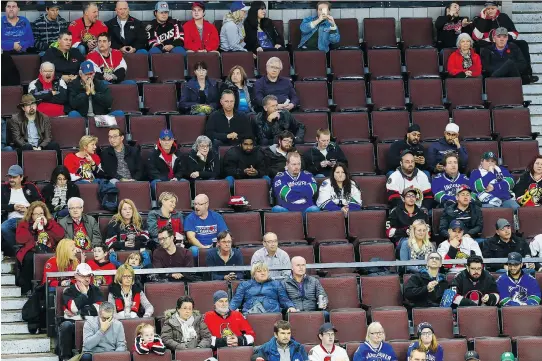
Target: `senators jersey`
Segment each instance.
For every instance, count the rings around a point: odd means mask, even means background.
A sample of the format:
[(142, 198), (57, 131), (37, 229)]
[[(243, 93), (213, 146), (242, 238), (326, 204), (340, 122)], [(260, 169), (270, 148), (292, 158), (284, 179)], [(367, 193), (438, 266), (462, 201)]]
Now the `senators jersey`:
[(78, 47), (82, 43), (86, 43), (91, 40), (97, 40), (98, 35), (104, 32), (107, 33), (108, 29), (106, 25), (101, 21), (99, 20), (87, 27), (84, 22), (82, 17), (76, 20), (71, 22), (68, 29), (72, 34), (72, 47)]
[(156, 19), (151, 22), (151, 24), (146, 27), (149, 48), (158, 47), (161, 49), (166, 45), (180, 46), (184, 46), (184, 33), (181, 26), (179, 21), (175, 19), (169, 18), (165, 23), (161, 24)]

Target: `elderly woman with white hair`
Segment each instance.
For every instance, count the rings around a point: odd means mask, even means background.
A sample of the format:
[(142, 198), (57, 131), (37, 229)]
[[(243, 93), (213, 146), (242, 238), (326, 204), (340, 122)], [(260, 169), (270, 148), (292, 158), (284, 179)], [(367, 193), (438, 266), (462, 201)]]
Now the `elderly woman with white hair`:
[(191, 180), (189, 181), (216, 179), (220, 173), (220, 164), (218, 155), (213, 151), (211, 139), (203, 135), (199, 135), (194, 144), (193, 144), (191, 152), (187, 156), (185, 164), (185, 171), (184, 178)]
[(102, 242), (102, 237), (100, 232), (98, 223), (96, 219), (84, 213), (84, 200), (78, 197), (72, 197), (67, 201), (69, 215), (59, 220), (59, 225), (65, 230), (65, 238), (73, 239), (77, 248), (85, 251), (89, 251), (96, 245), (100, 245)]
[(353, 357), (353, 361), (376, 361), (378, 360), (399, 361), (391, 345), (385, 341), (386, 336), (382, 325), (378, 322), (372, 322), (367, 329), (366, 338), (365, 342), (360, 344)]
[(34, 80), (29, 84), (28, 93), (33, 95), (40, 102), (37, 106), (37, 111), (38, 111), (50, 117), (65, 116), (64, 105), (68, 100), (67, 83), (61, 78), (55, 78), (55, 66), (53, 63), (46, 61), (41, 64), (38, 78)]
[(450, 55), (447, 64), (447, 70), (450, 76), (458, 78), (478, 77), (481, 76), (482, 70), (481, 57), (473, 50), (473, 41), (469, 34), (463, 33), (458, 36), (456, 46), (457, 44), (457, 50)]

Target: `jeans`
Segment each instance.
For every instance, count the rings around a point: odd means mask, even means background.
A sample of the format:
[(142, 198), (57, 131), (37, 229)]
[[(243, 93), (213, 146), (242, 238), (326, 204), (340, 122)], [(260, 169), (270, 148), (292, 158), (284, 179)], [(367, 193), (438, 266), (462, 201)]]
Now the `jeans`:
[[(227, 180), (229, 184), (230, 188), (234, 189), (234, 182), (235, 180), (233, 176), (228, 176), (224, 179)], [(265, 179), (268, 185), (272, 184), (271, 183), (271, 180), (269, 176), (263, 176), (262, 179)]]
[(92, 354), (90, 353), (85, 353), (81, 356), (80, 361), (92, 361), (93, 357), (92, 359)]
[(12, 218), (8, 219), (1, 224), (1, 234), (2, 236), (1, 247), (5, 255), (9, 256), (13, 256), (15, 254), (14, 249), (16, 242), (16, 234), (17, 222), (21, 218)]
[[(311, 206), (302, 211), (302, 214), (304, 222), (306, 221), (306, 213), (311, 212), (319, 212), (320, 210), (320, 208), (318, 206), (314, 205), (312, 206)], [(272, 208), (272, 212), (289, 212), (289, 210), (287, 208), (277, 205)]]
[(101, 183), (105, 180), (100, 178), (95, 178), (95, 179), (91, 181), (83, 179), (80, 179), (73, 182), (76, 184), (91, 184), (95, 183), (96, 184), (101, 185)]
[(77, 48), (81, 53), (84, 56), (86, 56), (87, 52), (86, 47), (84, 45), (80, 44)]
[(60, 325), (58, 329), (58, 335), (59, 333), (58, 342), (58, 347), (61, 360), (65, 358), (72, 358), (72, 351), (74, 347), (75, 326), (75, 322), (71, 320), (64, 320)]
[[(174, 53), (186, 55), (186, 51), (183, 47), (179, 46), (175, 46), (170, 52), (170, 53)], [(157, 47), (153, 47), (148, 51), (148, 55), (165, 53), (163, 50)]]
[(519, 204), (517, 202), (514, 198), (510, 198), (510, 199), (503, 201), (500, 207), (495, 207), (494, 205), (485, 203), (481, 206), (484, 208), (511, 208), (515, 210), (520, 208)]
[[(119, 110), (113, 110), (115, 111), (111, 111), (108, 115), (115, 116), (115, 117), (117, 116), (121, 117), (125, 115), (123, 111)], [(77, 111), (73, 110), (68, 113), (68, 117), (82, 117), (82, 115)]]
[(139, 54), (143, 54), (148, 55), (148, 51), (145, 49), (139, 49), (134, 53)]
[[(135, 85), (137, 85), (137, 82), (133, 80), (124, 80), (117, 84)], [(103, 80), (103, 83), (107, 85), (109, 85), (114, 84), (108, 81), (104, 80)]]
[(21, 288), (21, 293), (24, 295), (33, 288), (31, 282), (33, 278), (34, 272), (34, 251), (28, 251), (25, 255), (21, 264), (20, 263), (19, 285)]

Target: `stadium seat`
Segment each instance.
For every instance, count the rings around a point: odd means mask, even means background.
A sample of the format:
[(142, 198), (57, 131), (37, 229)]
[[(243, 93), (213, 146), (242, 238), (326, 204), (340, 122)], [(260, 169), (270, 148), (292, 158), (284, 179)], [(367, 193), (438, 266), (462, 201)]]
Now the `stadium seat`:
[[(162, 83), (175, 82), (180, 82), (185, 80), (185, 55), (178, 53), (160, 53), (158, 54), (152, 54), (151, 59), (152, 69), (154, 77), (157, 77), (157, 81)], [(191, 77), (194, 71), (191, 67), (188, 72)]]
[(176, 361), (204, 361), (213, 356), (213, 350), (210, 348), (199, 348), (201, 349), (195, 348), (197, 349), (176, 350), (175, 357)]
[(492, 112), (494, 131), (502, 140), (514, 140), (519, 138), (524, 139), (532, 139), (533, 135), (534, 135), (532, 129), (529, 109), (522, 107), (517, 107), (513, 108), (493, 109)]
[(102, 209), (101, 204), (101, 200), (98, 199), (98, 195), (99, 187), (97, 183), (89, 183), (85, 184), (77, 184), (80, 192), (80, 196), (84, 201), (84, 213), (111, 213)]
[(518, 337), (516, 341), (518, 361), (536, 361), (540, 360), (540, 351), (542, 348), (542, 337)]
[(492, 138), (490, 111), (487, 109), (454, 109), (452, 113), (454, 123), (458, 125), (460, 130), (460, 137), (466, 140), (491, 140)]
[(346, 79), (362, 79), (364, 76), (364, 65), (363, 52), (360, 50), (344, 50), (340, 51), (330, 51), (330, 62), (331, 72), (335, 80)]
[(535, 275), (535, 277), (540, 288), (542, 289), (542, 272), (537, 272)]
[(434, 45), (433, 36), (433, 19), (429, 17), (424, 18), (401, 18), (401, 39), (403, 43), (403, 47), (406, 49), (412, 47), (419, 47), (432, 46)]
[(294, 113), (295, 119), (305, 125), (305, 134), (303, 139), (304, 143), (314, 143), (318, 129), (329, 129), (328, 117), (327, 113), (321, 112), (312, 113), (308, 112), (309, 113)]
[(336, 20), (336, 24), (340, 31), (340, 40), (337, 45), (338, 49), (342, 49), (359, 48), (359, 27), (357, 18), (341, 18)]
[(359, 243), (358, 248), (359, 253), (360, 257), (360, 262), (370, 262), (374, 258), (379, 258), (383, 261), (395, 261), (395, 248), (392, 242), (388, 240), (382, 240), (384, 241), (363, 242)]
[(133, 181), (129, 182), (119, 182), (115, 185), (119, 189), (118, 199), (131, 199), (134, 203), (138, 211), (141, 212), (146, 213), (150, 211), (152, 207), (151, 204), (150, 187), (150, 183), (145, 181)]
[[(422, 78), (418, 79), (409, 79), (409, 94), (413, 109), (420, 109), (443, 108), (442, 91), (442, 82), (440, 79), (426, 78)], [(426, 132), (422, 132), (423, 135)]]
[(314, 240), (317, 244), (329, 242), (337, 243), (338, 242), (348, 242), (346, 234), (344, 214), (340, 211), (328, 212), (310, 212), (306, 214), (306, 224), (307, 238)]
[(480, 360), (498, 360), (503, 353), (512, 351), (512, 347), (511, 340), (505, 337), (482, 337), (474, 339), (474, 350), (477, 351), (480, 357)]
[(472, 306), (474, 307), (462, 307), (458, 308), (458, 312), (457, 319), (460, 335), (469, 339), (485, 336), (488, 337), (495, 337), (499, 336), (499, 320), (497, 307), (481, 307), (483, 308)]
[(86, 320), (76, 320), (75, 323), (75, 340), (74, 347), (75, 345), (75, 350), (81, 351), (82, 350), (83, 342), (83, 329), (85, 321)]
[(22, 55), (12, 56), (13, 61), (19, 72), (21, 84), (24, 85), (31, 83), (34, 80), (38, 78), (39, 74), (41, 60), (39, 54), (26, 54)]
[(458, 106), (475, 106), (480, 107), (484, 104), (482, 98), (482, 78), (447, 78), (445, 82), (446, 94), (447, 101), (452, 109)]
[(297, 75), (298, 80), (327, 80), (327, 74), (326, 53), (318, 50), (312, 50), (308, 51), (304, 50), (297, 50), (293, 52), (294, 66), (295, 72)]
[(149, 114), (178, 114), (177, 102), (178, 98), (175, 84), (170, 83), (162, 84), (157, 83), (155, 84), (144, 84), (143, 89), (143, 101), (144, 107), (149, 109)]
[(432, 326), (435, 334), (439, 339), (444, 338), (454, 338), (453, 327), (453, 316), (451, 308), (434, 307), (430, 308), (412, 308), (412, 315), (415, 333), (419, 324), (425, 322), (429, 322)]
[(376, 111), (372, 112), (373, 137), (379, 142), (391, 142), (403, 139), (408, 130), (409, 124), (409, 115), (408, 111), (402, 110), (395, 110), (391, 111)]
[(412, 123), (420, 126), (422, 139), (424, 141), (435, 141), (443, 137), (444, 130), (446, 126), (449, 122), (449, 112), (446, 110), (425, 110), (423, 111), (412, 111)]
[(517, 106), (522, 106), (524, 102), (522, 83), (522, 79), (519, 77), (506, 77), (504, 78), (488, 77), (485, 80), (485, 88), (488, 102), (491, 102), (491, 107), (506, 106), (512, 105)]
[(327, 112), (329, 108), (327, 85), (327, 81), (298, 81), (295, 83), (295, 87), (300, 103), (300, 110), (306, 112), (312, 111)]
[(195, 182), (195, 194), (206, 194), (209, 198), (209, 209), (216, 210), (231, 210), (228, 204), (231, 196), (229, 183), (225, 180), (199, 180)]
[(367, 111), (365, 80), (335, 80), (332, 84), (332, 94), (333, 102), (336, 106), (336, 111), (342, 112), (359, 111)]
[(501, 152), (503, 164), (507, 166), (507, 169), (511, 172), (523, 173), (527, 165), (535, 156), (539, 154), (539, 143), (535, 140), (531, 140), (527, 141), (507, 141), (501, 142)]
[(201, 115), (174, 115), (170, 117), (171, 129), (176, 138), (176, 143), (180, 145), (187, 145), (192, 146), (195, 142), (198, 136), (204, 134), (206, 117)]
[(433, 212), (432, 223), (432, 237), (439, 237), (440, 230), (439, 232), (439, 230), (440, 220), (444, 210), (443, 208), (434, 208), (432, 212)]
[(392, 143), (379, 143), (376, 145), (377, 153), (377, 167), (379, 171), (380, 174), (386, 174), (388, 170), (387, 159), (387, 153), (391, 147)]
[(279, 74), (279, 76), (290, 78), (290, 69), (291, 67), (289, 53), (285, 51), (266, 51), (264, 52), (257, 52), (257, 63), (258, 73), (262, 76), (266, 76), (266, 64), (268, 60), (272, 57), (277, 57), (281, 60), (283, 68)]
[(52, 139), (59, 144), (60, 148), (79, 148), (79, 141), (82, 136), (86, 135), (86, 129), (85, 118), (61, 117), (52, 117), (50, 119)]
[[(93, 117), (89, 117), (88, 124), (89, 130), (89, 134), (98, 137), (97, 146), (101, 147), (105, 147), (110, 145), (108, 138), (108, 134), (110, 129), (107, 127), (96, 127), (96, 125)], [(126, 141), (126, 136), (127, 130), (126, 125), (126, 121), (124, 116), (118, 117), (115, 117), (117, 123), (117, 127), (125, 134), (125, 143)], [(78, 141), (76, 144), (78, 145)]]
[(273, 232), (278, 236), (279, 244), (288, 243), (297, 243), (306, 244), (306, 242), (303, 227), (303, 221), (301, 212), (274, 213), (270, 212), (266, 212), (264, 215), (264, 234), (268, 232)]
[(171, 350), (167, 349), (164, 354), (165, 355), (152, 354), (154, 353), (146, 354), (141, 354), (141, 355), (136, 352), (133, 352), (133, 361), (162, 361), (164, 360), (169, 361), (170, 360), (172, 356), (171, 354)]
[(341, 148), (349, 163), (348, 166), (351, 174), (375, 174), (375, 170), (374, 149), (373, 144), (367, 143), (362, 144), (342, 144)]
[[(362, 202), (363, 208), (387, 208), (387, 196), (385, 187), (386, 181), (386, 176), (354, 176), (353, 178), (357, 183), (362, 192)], [(351, 216), (354, 213), (350, 213)]]
[[(206, 267), (207, 265), (206, 261), (207, 253), (213, 250), (214, 249), (208, 248), (201, 248), (200, 250), (199, 248), (197, 263), (196, 265), (199, 267)], [(204, 278), (204, 280), (208, 280), (210, 275), (209, 273), (205, 273), (201, 274)]]
[[(281, 250), (282, 249), (289, 255), (290, 259), (297, 256), (303, 257), (306, 260), (307, 264), (315, 263), (314, 247), (306, 245), (280, 245)], [(311, 274), (314, 273), (313, 270), (306, 271)]]
[(214, 79), (221, 79), (220, 59), (220, 55), (215, 52), (192, 52), (187, 54), (187, 72), (191, 77), (193, 73), (194, 66), (197, 62), (201, 61), (205, 62), (208, 68), (207, 71), (207, 77)]
[(166, 191), (174, 193), (178, 198), (178, 202), (176, 206), (176, 210), (183, 212), (192, 212), (190, 188), (190, 182), (156, 182), (156, 193), (158, 197), (161, 193)]
[(397, 41), (395, 27), (395, 18), (363, 18), (363, 41), (367, 49), (375, 47), (397, 47)]
[(386, 77), (390, 76), (394, 76), (398, 77), (402, 75), (401, 72), (401, 54), (399, 49), (372, 49), (367, 51), (368, 55), (368, 69), (371, 74), (371, 79), (375, 79), (382, 76)]
[(442, 63), (444, 71), (447, 72), (447, 64), (449, 56), (455, 51), (458, 49), (454, 48), (445, 48), (441, 51), (443, 51), (442, 58)]
[[(358, 348), (359, 348), (360, 342), (347, 342), (345, 346), (349, 360), (353, 360), (354, 355)], [(360, 338), (364, 340), (365, 335), (361, 335)]]
[(338, 331), (337, 338), (340, 343), (357, 341), (362, 340), (367, 331), (367, 326), (366, 311), (359, 309), (352, 309), (350, 310), (332, 310), (330, 313), (330, 321)]
[(126, 61), (127, 67), (126, 75), (125, 80), (133, 80), (139, 83), (149, 83), (149, 68), (148, 55), (144, 54), (132, 53), (134, 54), (124, 54), (124, 60)]
[(392, 347), (396, 355), (398, 360), (408, 360), (407, 356), (408, 348), (412, 342), (408, 341), (395, 340), (390, 342), (390, 344)]
[(542, 336), (542, 306), (518, 306), (514, 307), (504, 307), (501, 309), (502, 325), (502, 334), (513, 338), (514, 339), (519, 336)]
[(113, 100), (111, 108), (114, 110), (122, 110), (126, 115), (142, 114), (140, 107), (138, 88), (138, 86), (133, 84), (110, 84), (109, 86)]
[(238, 213), (224, 213), (224, 220), (232, 234), (235, 246), (248, 246), (246, 245), (260, 246), (262, 241), (261, 222), (260, 214), (257, 212), (242, 212)]
[[(125, 319), (119, 320), (123, 325), (126, 338), (126, 346), (128, 350), (133, 350), (135, 341), (135, 331), (138, 325), (142, 323), (146, 323), (150, 324), (154, 326), (155, 324), (155, 319), (151, 317), (152, 318), (145, 318)], [(92, 355), (95, 357), (97, 354)]]
[(467, 350), (467, 340), (463, 339), (439, 339), (439, 344), (442, 346), (445, 356), (451, 360), (463, 360), (465, 354)]
[(496, 223), (499, 218), (503, 218), (508, 220), (512, 226), (512, 231), (516, 230), (515, 229), (514, 222), (514, 211), (510, 208), (482, 208), (483, 222), (483, 230), (481, 234), (482, 238), (487, 238), (492, 237), (495, 233), (496, 227)]
[(370, 142), (369, 123), (369, 117), (367, 112), (344, 112), (342, 113), (332, 113), (331, 120), (331, 130), (333, 135), (338, 143), (351, 142)]
[(407, 340), (410, 338), (409, 327), (409, 323), (407, 311), (404, 307), (380, 307), (376, 308), (372, 308), (371, 313), (373, 322), (380, 322), (385, 330), (387, 341), (392, 340)]
[(363, 276), (360, 278), (361, 290), (361, 299), (363, 304), (373, 308), (388, 306), (401, 306), (403, 298), (399, 279), (399, 275), (388, 275), (386, 276), (378, 276), (374, 277), (368, 276)]
[(210, 310), (214, 310), (213, 294), (219, 290), (223, 290), (228, 292), (228, 283), (225, 281), (208, 281), (204, 282), (193, 282), (188, 284), (188, 291), (190, 296), (192, 297), (197, 308), (203, 312)]
[(253, 329), (255, 333), (255, 338), (254, 345), (256, 346), (261, 345), (269, 341), (274, 335), (273, 326), (277, 321), (282, 320), (282, 313), (267, 313), (265, 314), (249, 314), (245, 317)]
[(327, 293), (328, 299), (328, 310), (349, 309), (356, 309), (360, 307), (359, 288), (358, 282), (356, 277), (346, 276), (348, 277), (342, 277), (320, 278), (320, 283)]
[(494, 154), (499, 154), (498, 149), (498, 145), (496, 141), (472, 141), (470, 142), (463, 142), (462, 144), (465, 148), (468, 154), (468, 162), (467, 166), (468, 172), (478, 168), (480, 164), (480, 160), (483, 153), (490, 151), (494, 152)]
[(288, 321), (290, 322), (291, 326), (292, 335), (294, 335), (296, 341), (302, 344), (309, 343), (317, 344), (319, 341), (317, 329), (324, 323), (324, 315), (322, 311), (314, 311), (312, 312), (302, 312), (288, 313)]
[[(164, 317), (164, 311), (171, 309), (176, 308), (176, 303), (179, 298), (185, 295), (185, 284), (182, 282), (177, 283), (173, 282), (165, 283), (159, 283), (147, 282), (145, 285), (144, 291), (147, 298), (154, 308), (154, 317), (159, 318)], [(206, 312), (203, 309), (199, 308), (202, 312)]]
[(300, 42), (301, 36), (300, 26), (302, 21), (302, 19), (290, 19), (288, 23), (289, 35), (289, 40), (288, 42), (290, 46), (290, 48), (294, 50), (298, 48)]
[(19, 111), (18, 106), (21, 100), (23, 93), (23, 88), (20, 86), (1, 86), (1, 114), (2, 118), (6, 117), (10, 117)]
[(244, 196), (248, 200), (250, 204), (250, 209), (255, 210), (270, 210), (271, 208), (269, 197), (269, 193), (270, 187), (266, 180), (262, 178), (258, 179), (243, 179), (235, 180), (234, 185), (234, 195), (240, 196)]
[[(542, 209), (539, 207), (521, 207), (518, 211), (519, 225), (519, 229), (523, 236), (524, 237), (529, 239), (541, 233), (540, 222), (542, 219)], [(520, 194), (516, 194), (516, 196), (521, 196)]]
[(222, 58), (222, 77), (227, 77), (234, 66), (241, 66), (247, 74), (248, 79), (255, 79), (255, 71), (253, 54), (249, 51), (250, 52), (224, 52), (221, 54)]
[(232, 146), (220, 146), (219, 149), (219, 155), (220, 159), (223, 159), (226, 153)]
[[(107, 352), (97, 353), (93, 354), (93, 361), (130, 361), (131, 359), (131, 353), (128, 351), (116, 351), (114, 352)], [(133, 346), (134, 340), (132, 337), (131, 343)], [(127, 339), (127, 346), (129, 342)], [(133, 349), (128, 347), (127, 347), (127, 349)], [(126, 333), (126, 328), (125, 330), (125, 335)], [(135, 331), (135, 328), (132, 330)]]
[[(251, 265), (251, 261), (254, 254), (259, 248), (255, 247), (242, 247), (240, 248), (239, 248), (241, 252), (243, 257), (243, 261), (244, 265)], [(234, 291), (235, 291), (237, 287), (237, 284), (234, 289)], [(233, 293), (234, 294), (236, 292), (233, 292)]]
[(18, 161), (17, 152), (13, 151), (3, 151), (0, 153), (1, 155), (1, 177), (5, 178), (8, 172), (10, 166), (18, 164)]
[(43, 278), (44, 268), (45, 264), (50, 258), (55, 256), (55, 254), (51, 253), (34, 253), (34, 269), (33, 280), (38, 281), (40, 284)]
[(24, 175), (28, 181), (35, 182), (50, 182), (52, 172), (57, 165), (57, 153), (53, 150), (41, 150), (39, 151), (26, 151), (22, 152), (22, 164)]
[(405, 61), (406, 69), (410, 77), (431, 76), (438, 77), (439, 82), (440, 80), (438, 54), (437, 49), (433, 48), (419, 49), (407, 49), (405, 51)]
[[(133, 141), (137, 142), (140, 146), (154, 146), (158, 141), (160, 132), (167, 127), (166, 123), (166, 119), (164, 115), (148, 115), (144, 116), (136, 116), (130, 117), (130, 132)], [(171, 84), (163, 84), (167, 86)]]
[[(351, 263), (355, 262), (354, 249), (352, 244), (348, 243), (333, 244), (329, 243), (324, 243), (319, 245), (318, 250), (318, 255), (319, 263)], [(354, 268), (330, 268), (326, 269), (321, 270), (328, 275), (345, 274), (355, 273), (356, 269)]]
[(217, 356), (220, 361), (230, 361), (249, 360), (253, 354), (253, 346), (239, 346), (237, 347), (229, 347), (219, 348), (217, 351)]

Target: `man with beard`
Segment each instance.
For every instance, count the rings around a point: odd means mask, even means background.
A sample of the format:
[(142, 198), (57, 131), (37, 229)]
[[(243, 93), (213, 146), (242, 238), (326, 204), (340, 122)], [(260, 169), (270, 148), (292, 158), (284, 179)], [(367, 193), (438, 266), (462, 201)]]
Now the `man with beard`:
[(79, 50), (81, 54), (85, 55), (90, 51), (94, 50), (97, 46), (97, 39), (98, 35), (104, 32), (108, 32), (108, 28), (102, 21), (98, 20), (99, 12), (97, 5), (93, 1), (85, 4), (83, 8), (84, 12), (83, 17), (80, 18), (71, 22), (67, 30), (73, 34), (73, 46)]
[(85, 61), (85, 57), (76, 48), (72, 48), (73, 35), (69, 31), (61, 31), (58, 38), (58, 41), (49, 47), (42, 58), (42, 62), (50, 62), (54, 65), (56, 78), (62, 78), (62, 80), (68, 84), (77, 78), (81, 63)]
[[(496, 223), (496, 231), (494, 235), (483, 242), (483, 258), (505, 258), (512, 253), (518, 253), (523, 257), (530, 256), (530, 249), (526, 240), (513, 234), (510, 222), (503, 218), (499, 218)], [(486, 268), (491, 271), (507, 270), (507, 265), (503, 264), (491, 264)], [(534, 263), (529, 263), (525, 266), (532, 270), (536, 269)]]
[(498, 304), (500, 299), (496, 283), (494, 278), (488, 271), (484, 270), (483, 259), (479, 255), (468, 256), (466, 269), (460, 272), (452, 281), (450, 287), (454, 294), (452, 303), (458, 306), (482, 306), (480, 305), (495, 306)]
[[(437, 252), (446, 260), (464, 259), (474, 255), (482, 256), (479, 244), (469, 235), (464, 235), (464, 223), (458, 220), (454, 220), (449, 223), (448, 238), (438, 246)], [(453, 272), (457, 272), (464, 269), (463, 265), (446, 265), (445, 268), (449, 269)]]
[(67, 88), (66, 82), (61, 78), (55, 78), (55, 67), (53, 63), (49, 62), (43, 62), (40, 67), (40, 73), (38, 78), (30, 83), (29, 86), (28, 93), (33, 95), (40, 102), (37, 106), (37, 111), (42, 113), (50, 117), (57, 117), (65, 115), (64, 106), (68, 99)]
[(459, 171), (464, 173), (468, 162), (468, 155), (465, 147), (462, 147), (459, 141), (459, 126), (454, 123), (449, 123), (446, 127), (444, 133), (444, 137), (435, 142), (429, 147), (428, 154), (428, 169), (434, 173), (438, 173), (444, 170), (443, 160), (445, 155), (452, 152), (458, 154), (459, 158)]
[(265, 157), (266, 167), (268, 174), (270, 178), (274, 178), (277, 174), (285, 169), (286, 165), (286, 157), (289, 152), (297, 152), (293, 145), (295, 137), (290, 131), (282, 131), (277, 137), (277, 144), (274, 144), (269, 147), (265, 148), (263, 151)]
[(446, 207), (440, 219), (439, 228), (439, 232), (442, 237), (449, 238), (449, 233), (448, 231), (450, 223), (454, 220), (458, 220), (462, 222), (465, 228), (464, 230), (466, 234), (474, 238), (480, 237), (483, 226), (483, 216), (481, 208), (475, 201), (471, 201), (471, 188), (467, 185), (462, 185), (456, 192), (456, 202)]
[(38, 17), (39, 18), (32, 23), (32, 29), (35, 40), (35, 49), (41, 52), (45, 52), (50, 46), (50, 45), (56, 41), (62, 31), (67, 31), (68, 23), (63, 17), (59, 15), (60, 6), (57, 1), (52, 3), (46, 4), (45, 8), (46, 12)]
[(123, 84), (136, 84), (135, 80), (124, 80), (127, 72), (127, 64), (123, 57), (123, 53), (119, 50), (115, 49), (111, 49), (111, 36), (107, 33), (103, 33), (98, 36), (97, 40), (98, 44), (96, 49), (87, 55), (87, 60), (90, 60), (93, 64), (97, 79), (103, 79), (106, 83)]
[(6, 15), (2, 16), (1, 21), (2, 22), (1, 29), (1, 46), (2, 50), (10, 53), (17, 54), (28, 51), (26, 50), (34, 46), (34, 38), (29, 20), (23, 16), (19, 16), (19, 8), (17, 2), (13, 1), (7, 1), (5, 7)]
[(251, 179), (264, 178), (269, 185), (272, 180), (266, 175), (265, 166), (265, 162), (263, 153), (259, 147), (255, 147), (254, 137), (248, 135), (241, 138), (241, 144), (228, 150), (224, 156), (223, 161), (223, 167), (225, 178), (229, 183), (231, 188), (233, 188), (235, 179)]
[(441, 163), (444, 165), (444, 171), (436, 175), (432, 181), (432, 191), (437, 202), (444, 208), (455, 204), (457, 191), (464, 186), (468, 186), (470, 183), (469, 179), (464, 175), (459, 172), (459, 156), (455, 153), (447, 153)]
[(438, 307), (446, 289), (448, 289), (448, 283), (444, 274), (438, 273), (442, 265), (442, 258), (438, 252), (432, 252), (427, 257), (427, 267), (419, 272), (412, 275), (404, 286), (404, 291), (405, 299), (412, 303), (414, 307)]
[(511, 252), (508, 256), (507, 266), (508, 270), (508, 273), (500, 276), (496, 283), (498, 288), (501, 300), (500, 305), (503, 306), (512, 306), (539, 305), (541, 300), (541, 290), (535, 278), (522, 270), (523, 266), (523, 262), (522, 255), (517, 252)]
[(415, 165), (418, 169), (425, 170), (427, 167), (424, 145), (420, 144), (421, 134), (421, 129), (418, 124), (414, 124), (409, 127), (404, 139), (394, 142), (391, 146), (387, 154), (387, 160), (388, 170), (390, 174), (400, 166), (401, 155), (404, 150), (410, 150), (414, 156)]
[(281, 355), (279, 359), (298, 360), (303, 361), (310, 360), (303, 345), (299, 343), (292, 338), (291, 326), (288, 321), (280, 320), (274, 324), (274, 337), (257, 349), (251, 359), (251, 361), (277, 360), (276, 356)]

